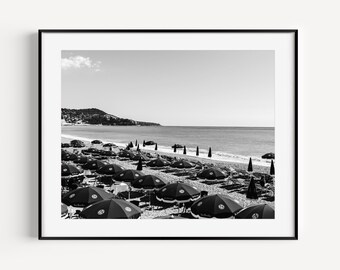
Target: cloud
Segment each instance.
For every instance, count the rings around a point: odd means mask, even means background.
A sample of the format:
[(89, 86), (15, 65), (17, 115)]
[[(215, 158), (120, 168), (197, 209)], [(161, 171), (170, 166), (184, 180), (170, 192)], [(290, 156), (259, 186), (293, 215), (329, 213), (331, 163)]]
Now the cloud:
[(63, 70), (75, 69), (79, 69), (86, 68), (91, 69), (96, 72), (99, 72), (100, 70), (100, 66), (101, 62), (99, 61), (97, 61), (95, 62), (88, 57), (78, 56), (80, 55), (76, 56), (71, 56), (67, 58), (62, 58), (61, 61), (61, 66)]

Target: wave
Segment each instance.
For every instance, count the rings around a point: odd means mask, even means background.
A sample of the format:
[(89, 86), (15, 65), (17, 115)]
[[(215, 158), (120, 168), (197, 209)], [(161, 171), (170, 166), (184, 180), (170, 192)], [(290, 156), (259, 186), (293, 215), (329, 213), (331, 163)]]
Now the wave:
[[(239, 155), (218, 151), (212, 153), (212, 157), (208, 158), (208, 149), (199, 149), (199, 158), (204, 158), (212, 160), (216, 161), (227, 162), (241, 163), (246, 164), (249, 162), (249, 156), (245, 156)], [(185, 156), (182, 148), (177, 149), (176, 154), (173, 149), (171, 146), (158, 145), (157, 153), (171, 154), (175, 154), (181, 156)], [(256, 165), (270, 167), (270, 160), (263, 159), (255, 156), (251, 156), (253, 164)], [(65, 134), (61, 134), (61, 138), (72, 140), (81, 140), (85, 142), (91, 142), (94, 138), (89, 138), (71, 135)], [(110, 140), (98, 138), (104, 143), (108, 143), (110, 142), (115, 144), (119, 147), (126, 147), (129, 142), (117, 142)], [(196, 148), (186, 148), (187, 151), (186, 156), (191, 157), (196, 157)], [(140, 145), (140, 150), (146, 150), (151, 152), (155, 151), (153, 146), (146, 146), (144, 147)]]

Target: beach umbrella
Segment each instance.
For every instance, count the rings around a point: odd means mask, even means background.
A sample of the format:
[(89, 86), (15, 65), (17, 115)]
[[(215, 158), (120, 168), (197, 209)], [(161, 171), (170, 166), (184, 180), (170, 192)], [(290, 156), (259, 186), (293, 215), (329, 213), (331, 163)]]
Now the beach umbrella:
[(175, 144), (173, 148), (174, 150), (174, 152), (176, 152), (177, 146)]
[(254, 178), (252, 177), (249, 184), (246, 196), (249, 199), (258, 199), (257, 191)]
[(82, 169), (89, 170), (97, 170), (102, 167), (108, 164), (108, 162), (102, 161), (95, 159), (93, 159), (89, 161), (82, 166), (84, 168)]
[(132, 159), (135, 155), (134, 153), (128, 150), (123, 150), (119, 152), (118, 156), (121, 157), (130, 158)]
[(134, 146), (132, 142), (131, 141), (128, 145), (129, 148), (133, 148), (133, 146)]
[(191, 168), (195, 166), (195, 165), (190, 162), (186, 160), (179, 160), (177, 161), (176, 161), (172, 164), (171, 165), (172, 167), (181, 168)]
[(173, 148), (177, 148), (175, 149), (180, 148), (184, 148), (184, 146), (179, 144), (175, 144), (171, 147)]
[(243, 210), (236, 215), (236, 219), (274, 219), (275, 215), (275, 212), (273, 208), (266, 204), (258, 204), (260, 205), (251, 206)]
[(111, 143), (106, 143), (102, 145), (104, 146), (102, 147), (117, 147), (115, 144)]
[(116, 153), (112, 151), (101, 150), (100, 153), (102, 156), (110, 156), (108, 157), (116, 156)]
[(139, 144), (137, 146), (137, 151), (140, 151)]
[(135, 170), (127, 169), (129, 170), (126, 170), (122, 171), (114, 176), (114, 179), (118, 181), (131, 182), (136, 179), (144, 175), (142, 172)]
[(61, 152), (61, 160), (64, 161), (72, 161), (77, 159), (77, 155), (73, 153), (66, 151), (62, 149)]
[(96, 172), (99, 174), (104, 175), (113, 175), (121, 172), (125, 170), (126, 169), (121, 166), (116, 164), (107, 164), (98, 168)]
[(79, 215), (81, 218), (90, 219), (136, 219), (140, 217), (142, 210), (137, 206), (127, 201), (120, 199), (110, 199), (108, 200), (103, 200), (95, 203), (85, 208)]
[(140, 153), (137, 154), (133, 156), (134, 157), (130, 159), (134, 160), (139, 161), (140, 158), (142, 161), (148, 161), (151, 159), (144, 154)]
[(148, 165), (146, 166), (153, 167), (162, 167), (170, 165), (170, 162), (167, 161), (163, 159), (159, 158), (152, 160), (146, 164)]
[(199, 173), (198, 174), (197, 176), (202, 179), (214, 180), (217, 179), (224, 179), (226, 176), (223, 171), (216, 167), (211, 167), (213, 168), (209, 168), (205, 169)]
[(103, 142), (99, 140), (94, 140), (90, 143), (93, 144), (103, 144)]
[(156, 192), (156, 196), (157, 200), (168, 203), (182, 203), (197, 200), (200, 196), (200, 191), (196, 188), (184, 183), (177, 182), (175, 183), (168, 184)]
[(147, 141), (146, 140), (145, 145), (155, 145), (155, 142), (153, 141)]
[(70, 146), (70, 144), (68, 143), (61, 143), (61, 148), (69, 148)]
[(175, 215), (169, 215), (165, 216), (161, 216), (153, 218), (154, 219), (188, 219), (186, 218), (181, 216)]
[(251, 157), (250, 157), (247, 171), (250, 172), (254, 171), (253, 170), (252, 161)]
[(275, 171), (274, 164), (273, 160), (271, 160), (270, 173), (270, 175), (275, 175)]
[(70, 164), (65, 164), (67, 163), (62, 162), (61, 167), (61, 176), (68, 176), (77, 175), (81, 173), (83, 172), (75, 166)]
[(143, 147), (145, 147), (145, 140), (143, 140)]
[(196, 152), (196, 156), (199, 156), (199, 147), (197, 145)]
[(79, 188), (71, 191), (65, 194), (62, 199), (62, 202), (66, 204), (67, 205), (71, 205), (75, 207), (85, 207), (99, 201), (113, 198), (114, 196), (113, 194), (108, 192), (103, 189), (95, 187), (82, 187), (84, 188)]
[(155, 151), (159, 150), (158, 149), (158, 146), (156, 142), (155, 147)]
[(62, 203), (61, 204), (61, 216), (62, 218), (66, 218), (68, 214), (68, 209), (67, 205), (66, 205)]
[(137, 169), (138, 171), (142, 171), (143, 166), (141, 157), (139, 157), (138, 166), (137, 164)]
[(137, 139), (135, 142), (135, 146), (137, 146)]
[(163, 180), (157, 176), (151, 175), (144, 175), (137, 179), (132, 182), (132, 186), (139, 189), (151, 190), (158, 189), (164, 187), (167, 183)]
[(183, 153), (185, 156), (186, 154), (186, 146), (184, 146)]
[(275, 154), (273, 153), (268, 153), (264, 155), (261, 157), (264, 159), (275, 159)]
[(201, 198), (194, 203), (191, 207), (191, 213), (194, 217), (217, 218), (228, 218), (232, 216), (237, 212), (241, 210), (243, 207), (230, 197), (226, 195), (215, 194), (213, 195), (209, 195)]
[(99, 149), (93, 148), (92, 147), (87, 149), (82, 150), (82, 153), (98, 153), (101, 151)]
[(86, 146), (84, 142), (80, 140), (72, 140), (70, 143), (71, 146), (77, 148), (85, 147)]
[(209, 148), (208, 157), (211, 158), (212, 156), (212, 151), (210, 146)]
[(90, 161), (94, 160), (95, 159), (89, 156), (83, 155), (77, 155), (77, 158), (74, 160), (73, 161), (74, 163), (79, 164), (85, 164)]

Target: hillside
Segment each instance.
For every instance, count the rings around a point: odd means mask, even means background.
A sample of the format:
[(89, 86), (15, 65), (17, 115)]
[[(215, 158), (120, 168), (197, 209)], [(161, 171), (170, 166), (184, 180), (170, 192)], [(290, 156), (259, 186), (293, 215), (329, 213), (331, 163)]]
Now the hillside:
[(84, 109), (73, 109), (61, 108), (61, 119), (63, 119), (65, 124), (75, 124), (106, 125), (110, 125), (125, 126), (129, 125), (152, 126), (157, 126), (161, 124), (156, 123), (139, 121), (123, 118), (118, 117), (107, 113), (98, 109), (94, 108)]

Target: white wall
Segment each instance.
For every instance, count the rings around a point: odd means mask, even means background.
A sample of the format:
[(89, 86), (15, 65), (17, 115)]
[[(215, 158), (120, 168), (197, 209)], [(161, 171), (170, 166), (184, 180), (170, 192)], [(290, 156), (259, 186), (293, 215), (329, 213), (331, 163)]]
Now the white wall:
[[(338, 168), (339, 136), (339, 58), (340, 39), (338, 27), (340, 23), (338, 1), (266, 1), (262, 0), (232, 1), (166, 1), (125, 1), (125, 5), (113, 1), (62, 1), (1, 1), (0, 16), (0, 44), (1, 134), (2, 152), (0, 156), (2, 189), (1, 188), (0, 255), (0, 269), (34, 268), (39, 269), (60, 269), (64, 267), (76, 269), (99, 269), (105, 266), (136, 269), (140, 268), (179, 269), (206, 269), (220, 266), (225, 269), (264, 269), (268, 267), (276, 269), (314, 268), (333, 269), (338, 264), (339, 216), (338, 190), (340, 180), (336, 173)], [(37, 234), (37, 38), (36, 31), (40, 28), (123, 28), (259, 28), (299, 28), (299, 101), (299, 189), (299, 241), (113, 241), (37, 241)]]

